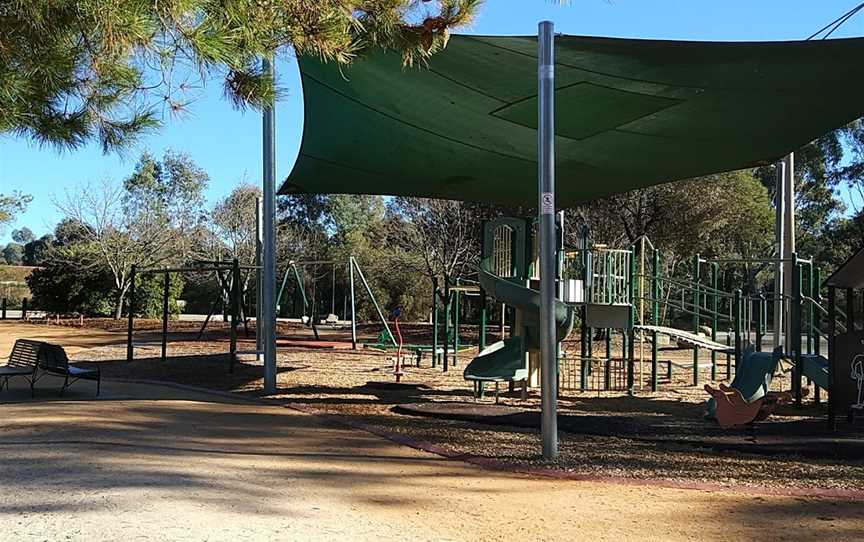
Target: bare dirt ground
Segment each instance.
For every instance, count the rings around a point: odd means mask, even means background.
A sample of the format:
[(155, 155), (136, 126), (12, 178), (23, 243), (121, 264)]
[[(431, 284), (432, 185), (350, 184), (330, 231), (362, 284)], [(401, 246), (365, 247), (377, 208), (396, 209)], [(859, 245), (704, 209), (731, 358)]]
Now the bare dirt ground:
[[(661, 392), (653, 394), (643, 391), (634, 398), (616, 391), (563, 391), (560, 399), (561, 459), (552, 466), (539, 461), (539, 434), (532, 426), (496, 425), (395, 414), (393, 407), (401, 403), (454, 401), (473, 404), (470, 388), (460, 375), (471, 354), (462, 355), (457, 366), (446, 373), (424, 358), (421, 368), (406, 367), (406, 380), (420, 385), (400, 388), (379, 384), (392, 382), (392, 354), (369, 348), (357, 351), (288, 348), (279, 351), (278, 393), (270, 398), (312, 412), (351, 421), (384, 433), (402, 435), (465, 457), (505, 461), (517, 469), (549, 466), (566, 474), (716, 484), (739, 487), (864, 490), (864, 458), (858, 453), (834, 453), (844, 442), (822, 439), (823, 423), (818, 408), (802, 412), (788, 410), (755, 430), (721, 431), (712, 423), (701, 419), (705, 392), (689, 385), (692, 372), (676, 367), (671, 381), (663, 381)], [(167, 362), (159, 360), (159, 342), (152, 323), (136, 323), (136, 361), (125, 363), (125, 345), (116, 342), (75, 355), (82, 360), (99, 362), (105, 376), (175, 382), (259, 397), (262, 385), (260, 364), (250, 361), (239, 364), (233, 374), (228, 374), (227, 340), (214, 335), (203, 341), (193, 341), (194, 323), (173, 322)], [(806, 424), (814, 430), (795, 447), (778, 446), (766, 453), (752, 453), (768, 444), (784, 444), (791, 424)], [(534, 413), (540, 408), (537, 394), (531, 394), (526, 402), (505, 393), (500, 402)], [(311, 331), (300, 326), (282, 326), (282, 335), (309, 340)], [(684, 367), (692, 358), (691, 351), (663, 352)], [(343, 340), (351, 336), (343, 330), (321, 331), (323, 339)], [(362, 328), (361, 336), (371, 341), (377, 334), (376, 327)], [(700, 376), (702, 382), (710, 380), (710, 371), (704, 368)], [(407, 331), (423, 341), (422, 333), (409, 327)], [(76, 336), (90, 334), (69, 330)]]
[[(755, 495), (743, 489), (719, 492), (670, 489), (660, 487), (541, 479), (485, 470), (410, 449), (329, 421), (348, 418), (361, 419), (385, 429), (520, 462), (536, 462), (537, 434), (532, 430), (409, 417), (390, 413), (394, 392), (366, 384), (370, 380), (390, 380), (386, 355), (291, 350), (280, 353), (280, 400), (329, 415), (311, 416), (280, 407), (255, 404), (184, 390), (108, 381), (102, 399), (94, 402), (89, 383), (77, 384), (68, 400), (59, 401), (44, 393), (33, 403), (21, 387), (2, 394), (4, 421), (0, 426), (0, 462), (5, 478), (0, 496), (1, 540), (157, 540), (318, 539), (487, 540), (516, 536), (547, 540), (733, 540), (756, 537), (766, 540), (857, 540), (864, 517), (860, 503), (833, 499)], [(861, 482), (861, 465), (806, 461), (796, 458), (745, 457), (663, 448), (638, 441), (564, 434), (563, 456), (582, 459), (570, 469), (643, 478), (704, 478), (739, 483), (838, 482), (850, 477)], [(80, 359), (100, 360), (105, 373), (140, 378), (162, 378), (252, 394), (260, 384), (260, 367), (245, 364), (230, 376), (218, 355), (182, 357), (182, 352), (224, 352), (226, 342), (172, 343), (167, 364), (157, 360), (157, 346), (140, 345), (135, 363), (120, 362), (126, 349), (111, 334), (101, 336), (90, 331), (0, 323), (0, 346), (17, 337), (48, 338), (61, 343), (73, 340), (99, 346), (75, 354)], [(445, 375), (424, 363), (425, 369), (409, 369), (410, 380), (426, 382), (430, 389), (410, 392), (408, 396), (468, 400), (457, 370)], [(658, 416), (693, 409), (691, 401), (672, 401), (664, 394), (654, 406)], [(602, 399), (593, 413), (615, 412), (624, 398)], [(595, 391), (579, 399), (563, 398), (562, 405), (589, 405), (598, 398)]]

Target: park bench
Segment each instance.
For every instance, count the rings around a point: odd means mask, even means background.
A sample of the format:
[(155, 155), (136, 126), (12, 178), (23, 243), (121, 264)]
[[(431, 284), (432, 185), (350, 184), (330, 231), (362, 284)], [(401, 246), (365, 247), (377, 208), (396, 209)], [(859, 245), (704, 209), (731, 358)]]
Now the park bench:
[(0, 391), (2, 391), (4, 384), (7, 390), (9, 389), (9, 379), (13, 377), (20, 376), (28, 379), (31, 389), (31, 395), (33, 395), (35, 382), (37, 378), (36, 374), (38, 367), (38, 361), (42, 347), (46, 343), (27, 339), (19, 339), (15, 342), (6, 364), (0, 367), (0, 376), (3, 380), (0, 383)]
[(64, 377), (64, 383), (60, 390), (61, 397), (66, 389), (70, 387), (76, 380), (89, 380), (97, 382), (97, 388), (96, 395), (99, 396), (101, 389), (101, 372), (99, 368), (89, 369), (75, 366), (70, 364), (68, 357), (65, 351), (61, 346), (48, 343), (42, 343), (38, 364), (43, 373)]

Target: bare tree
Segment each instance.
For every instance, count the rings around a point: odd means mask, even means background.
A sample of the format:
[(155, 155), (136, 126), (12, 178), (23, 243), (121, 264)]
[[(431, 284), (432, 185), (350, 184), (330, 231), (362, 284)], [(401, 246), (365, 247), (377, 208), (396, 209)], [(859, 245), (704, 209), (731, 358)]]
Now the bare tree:
[(483, 214), (479, 206), (469, 203), (449, 200), (397, 197), (390, 204), (390, 213), (396, 215), (403, 221), (402, 227), (394, 228), (393, 234), (396, 242), (407, 251), (420, 255), (421, 271), (427, 276), (443, 300), (444, 292), (440, 290), (440, 285), (450, 285), (471, 272), (478, 261), (480, 249), (480, 237)]
[(167, 152), (160, 163), (146, 154), (140, 160), (134, 172), (122, 185), (106, 180), (96, 185), (89, 185), (66, 191), (65, 198), (54, 203), (67, 218), (80, 224), (79, 233), (83, 242), (90, 244), (92, 257), (85, 262), (77, 261), (75, 265), (93, 268), (104, 266), (109, 269), (114, 279), (114, 318), (121, 317), (123, 304), (131, 283), (131, 271), (133, 266), (140, 268), (160, 266), (184, 261), (190, 252), (194, 232), (198, 231), (201, 219), (200, 206), (203, 200), (201, 194), (208, 179), (206, 173), (195, 166), (186, 155)]

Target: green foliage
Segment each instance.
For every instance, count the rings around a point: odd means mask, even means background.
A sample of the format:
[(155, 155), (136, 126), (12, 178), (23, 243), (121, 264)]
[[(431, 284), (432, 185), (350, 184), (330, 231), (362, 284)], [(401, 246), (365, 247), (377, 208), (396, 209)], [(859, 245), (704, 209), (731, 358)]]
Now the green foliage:
[(36, 239), (32, 231), (28, 227), (24, 227), (20, 229), (13, 230), (11, 236), (13, 240), (17, 243), (24, 245)]
[(22, 263), (29, 266), (40, 266), (48, 259), (51, 248), (54, 241), (54, 236), (50, 234), (46, 235), (38, 239), (33, 240), (24, 245)]
[(128, 145), (160, 124), (159, 108), (173, 113), (183, 111), (195, 97), (193, 90), (214, 77), (223, 79), (226, 96), (239, 107), (259, 107), (272, 102), (279, 94), (275, 82), (260, 68), (260, 58), (293, 50), (299, 55), (315, 55), (332, 62), (347, 63), (370, 47), (398, 49), (407, 65), (424, 59), (445, 46), (450, 27), (467, 23), (479, 4), (478, 0), (438, 0), (434, 2), (410, 0), (285, 0), (277, 2), (262, 0), (115, 0), (15, 0), (3, 3), (0, 32), (0, 133), (9, 132), (57, 147), (77, 147), (97, 139), (105, 152)]
[(24, 247), (17, 243), (12, 242), (7, 244), (2, 253), (4, 262), (9, 265), (22, 265), (24, 251)]
[[(163, 310), (164, 274), (148, 274), (141, 277), (136, 283), (135, 300), (135, 314), (147, 318), (161, 318)], [(169, 282), (169, 314), (177, 316), (181, 311), (177, 302), (183, 292), (184, 282), (182, 275), (171, 272)]]
[[(25, 210), (28, 204), (32, 201), (32, 197), (18, 192), (14, 192), (10, 195), (0, 193), (0, 232), (2, 232), (4, 227), (15, 219), (17, 215)], [(0, 119), (2, 119), (2, 106), (0, 106)], [(2, 133), (2, 120), (0, 120), (0, 133)], [(2, 76), (0, 76), (0, 84), (2, 84)], [(0, 73), (2, 73), (2, 67), (0, 67)], [(0, 99), (0, 104), (2, 104), (2, 99)], [(1, 94), (3, 89), (0, 89)]]
[(112, 278), (108, 268), (92, 267), (89, 263), (92, 257), (89, 246), (72, 245), (67, 247), (57, 248), (58, 256), (47, 259), (42, 267), (33, 271), (26, 280), (33, 295), (33, 306), (52, 313), (70, 314), (75, 313), (97, 316), (103, 316), (111, 314), (114, 301), (114, 291)]

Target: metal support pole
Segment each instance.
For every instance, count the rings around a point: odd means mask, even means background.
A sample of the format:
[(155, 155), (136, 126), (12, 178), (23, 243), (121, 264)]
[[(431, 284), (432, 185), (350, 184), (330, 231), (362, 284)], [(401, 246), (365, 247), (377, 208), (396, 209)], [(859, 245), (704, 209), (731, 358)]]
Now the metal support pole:
[(26, 297), (22, 299), (22, 306), (20, 319), (23, 320), (27, 320), (28, 306), (28, 297), (27, 299)]
[(433, 307), (432, 311), (433, 327), (432, 358), (432, 367), (437, 367), (439, 342), (439, 309), (437, 301), (438, 301), (438, 288), (433, 288)]
[[(652, 256), (652, 282), (651, 286), (652, 290), (652, 323), (656, 326), (660, 326), (660, 313), (659, 309), (660, 289), (660, 251), (655, 249)], [(658, 389), (658, 334), (655, 330), (652, 334), (651, 389), (655, 393)]]
[(447, 372), (449, 369), (449, 355), (448, 348), (449, 342), (448, 337), (450, 328), (451, 308), (452, 302), (449, 281), (445, 280), (444, 299), (445, 299), (444, 324), (443, 356), (443, 364), (442, 368), (443, 372)]
[(782, 260), (786, 257), (784, 238), (785, 240), (785, 163), (781, 161), (776, 164), (775, 189), (775, 253), (778, 260), (775, 264), (774, 283), (774, 308), (773, 331), (773, 349), (785, 344), (782, 338), (784, 331), (784, 294), (785, 282), (784, 278), (785, 264)]
[(813, 354), (813, 332), (814, 308), (813, 304), (816, 296), (814, 285), (814, 272), (812, 263), (808, 265), (808, 269), (806, 277), (806, 292), (810, 300), (807, 301), (807, 310), (806, 323), (807, 321), (806, 336), (807, 354)]
[[(711, 286), (712, 290), (711, 301), (711, 308), (712, 312), (711, 321), (711, 341), (717, 343), (718, 314), (719, 308), (719, 294), (718, 290), (719, 284), (719, 265), (716, 263), (712, 263), (710, 268), (711, 272)], [(717, 354), (716, 350), (711, 350), (711, 380), (716, 382), (717, 376)]]
[(161, 351), (161, 359), (163, 363), (166, 361), (167, 353), (168, 316), (169, 314), (169, 303), (170, 273), (165, 269), (163, 276), (164, 277), (163, 282), (162, 324)]
[[(783, 178), (784, 192), (784, 226), (783, 231), (784, 257), (789, 259), (782, 264), (786, 267), (783, 275), (784, 283), (783, 293), (788, 294), (794, 288), (793, 284), (792, 269), (798, 263), (794, 255), (796, 250), (795, 235), (795, 194), (794, 171), (794, 154), (791, 153), (784, 158)], [(800, 317), (798, 322), (789, 322), (790, 307), (786, 309), (786, 318), (784, 322), (787, 334), (786, 341), (789, 342), (788, 334), (792, 331), (792, 327), (796, 327), (800, 330)]]
[(133, 342), (135, 298), (136, 292), (136, 288), (137, 266), (132, 264), (130, 274), (130, 285), (128, 293), (128, 312), (127, 316), (128, 320), (127, 325), (127, 362), (133, 361), (134, 357), (134, 346)]
[(795, 363), (793, 368), (792, 375), (793, 380), (792, 387), (795, 394), (795, 405), (800, 408), (802, 405), (802, 348), (801, 328), (802, 306), (802, 281), (801, 264), (797, 262), (797, 254), (792, 253), (793, 262), (792, 273), (792, 291), (791, 308), (789, 316), (789, 329), (791, 337), (787, 339), (789, 341)]
[[(265, 106), (263, 113), (262, 141), (263, 145), (263, 244), (262, 249), (263, 257), (262, 272), (263, 276), (261, 293), (262, 297), (261, 325), (264, 356), (264, 391), (268, 394), (275, 393), (277, 376), (276, 341), (275, 287), (276, 275), (275, 213), (276, 201), (276, 170), (275, 157), (276, 153), (275, 130), (275, 103)], [(270, 58), (263, 58), (262, 63), (262, 71), (275, 79), (275, 71)]]
[[(815, 321), (811, 326), (811, 330), (814, 342), (814, 354), (821, 355), (821, 337), (820, 333), (821, 329), (822, 317), (821, 311), (816, 310), (814, 315)], [(814, 303), (821, 304), (821, 270), (816, 266), (813, 271), (814, 275), (814, 281), (812, 285), (811, 296)], [(814, 390), (814, 400), (817, 405), (821, 402), (820, 389), (817, 385)]]
[[(698, 335), (700, 331), (700, 255), (696, 254), (693, 261), (693, 326), (694, 334)], [(693, 385), (697, 387), (699, 378), (699, 347), (694, 345), (692, 354), (693, 360)]]
[(352, 349), (357, 350), (357, 330), (356, 307), (355, 289), (354, 270), (353, 262), (349, 258), (349, 274), (350, 296), (351, 318), (351, 327)]
[(7, 307), (7, 300), (4, 296), (0, 302), (0, 319), (4, 320), (6, 319)]
[[(452, 367), (456, 368), (458, 360), (458, 354), (460, 346), (460, 339), (459, 335), (460, 327), (460, 296), (461, 292), (458, 289), (454, 291), (453, 325), (453, 356)], [(457, 285), (458, 287), (458, 280)]]
[[(836, 389), (836, 375), (834, 358), (836, 327), (836, 289), (833, 287), (828, 287), (828, 358), (829, 362), (828, 369), (828, 380), (830, 385), (830, 389)], [(828, 415), (829, 429), (832, 430), (836, 429), (835, 394), (828, 393)]]
[[(256, 311), (255, 333), (256, 339), (256, 360), (260, 362), (263, 358), (263, 345), (262, 324), (263, 320), (262, 309), (262, 283), (263, 275), (262, 262), (263, 240), (263, 201), (260, 197), (256, 199), (256, 250), (255, 259), (257, 268), (256, 271), (256, 301), (255, 299)], [(276, 299), (275, 303), (278, 305), (280, 300)], [(273, 309), (278, 311), (278, 307)]]
[(480, 291), (480, 322), (479, 345), (480, 352), (486, 348), (487, 315), (487, 298), (485, 290), (481, 288)]
[[(635, 289), (637, 274), (635, 258), (636, 251), (636, 247), (634, 244), (629, 259), (629, 277), (627, 290), (628, 300), (630, 304), (630, 320), (629, 325), (625, 333), (628, 339), (627, 358), (627, 386), (629, 395), (634, 395), (635, 391), (634, 387), (635, 375), (635, 336), (634, 325), (636, 317)], [(640, 379), (640, 387), (643, 385)]]
[[(606, 303), (613, 303), (612, 286), (613, 278), (611, 270), (612, 266), (612, 253), (607, 250), (604, 260), (604, 274), (605, 280), (604, 299)], [(605, 328), (605, 338), (606, 360), (611, 360), (611, 336), (612, 330), (609, 328)], [(609, 376), (607, 373), (606, 378), (607, 386), (609, 381)], [(608, 374), (609, 363), (606, 364)]]
[(396, 339), (392, 332), (382, 311), (360, 267), (355, 258), (352, 255), (349, 260), (354, 267), (366, 291), (376, 310), (378, 316), (393, 346), (397, 345)]
[[(741, 335), (742, 327), (742, 293), (740, 289), (735, 289), (733, 297), (733, 311), (734, 315), (733, 320), (734, 332), (734, 364), (736, 375), (741, 360), (742, 348), (742, 339)], [(727, 366), (727, 379), (729, 376)]]
[(230, 323), (230, 343), (229, 372), (233, 372), (236, 361), (237, 353), (237, 327), (239, 323), (240, 309), (240, 271), (238, 258), (234, 258), (232, 265), (232, 274), (230, 302), (231, 306)]
[(760, 293), (755, 300), (757, 308), (756, 335), (755, 346), (756, 351), (762, 351), (762, 345), (765, 329), (765, 295)]
[(557, 342), (555, 330), (555, 219), (555, 205), (554, 114), (554, 27), (552, 22), (544, 21), (539, 24), (538, 49), (538, 157), (539, 194), (540, 278), (541, 392), (542, 445), (543, 459), (554, 460), (558, 454), (557, 423), (557, 376), (555, 355)]

